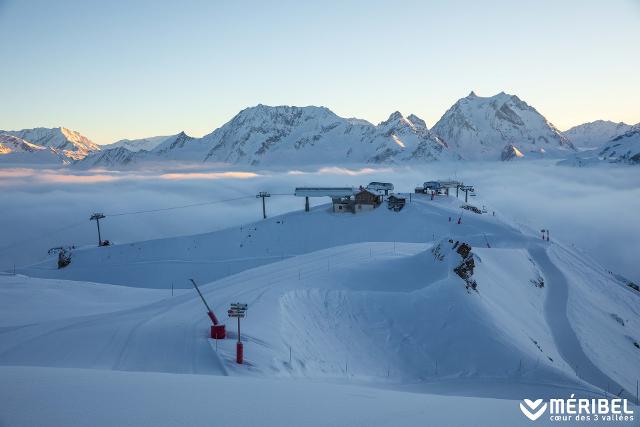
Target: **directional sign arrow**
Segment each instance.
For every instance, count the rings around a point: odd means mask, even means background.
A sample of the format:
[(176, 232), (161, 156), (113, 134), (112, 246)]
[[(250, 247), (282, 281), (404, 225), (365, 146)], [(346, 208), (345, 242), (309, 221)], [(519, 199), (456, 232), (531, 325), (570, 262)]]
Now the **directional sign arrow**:
[(247, 304), (236, 303), (232, 303), (231, 306), (231, 308), (238, 309), (242, 309), (246, 310), (247, 308)]

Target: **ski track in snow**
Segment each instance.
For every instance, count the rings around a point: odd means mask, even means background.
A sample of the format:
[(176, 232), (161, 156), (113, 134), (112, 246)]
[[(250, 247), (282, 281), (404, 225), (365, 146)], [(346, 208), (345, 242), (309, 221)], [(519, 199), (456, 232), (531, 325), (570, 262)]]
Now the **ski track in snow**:
[(564, 360), (571, 366), (577, 376), (603, 390), (609, 390), (616, 394), (621, 390), (625, 397), (634, 397), (619, 384), (601, 371), (588, 357), (583, 350), (578, 338), (568, 318), (567, 310), (569, 285), (564, 275), (549, 258), (546, 249), (538, 244), (530, 247), (529, 252), (542, 271), (547, 281), (549, 292), (545, 300), (545, 315), (552, 332), (557, 347)]

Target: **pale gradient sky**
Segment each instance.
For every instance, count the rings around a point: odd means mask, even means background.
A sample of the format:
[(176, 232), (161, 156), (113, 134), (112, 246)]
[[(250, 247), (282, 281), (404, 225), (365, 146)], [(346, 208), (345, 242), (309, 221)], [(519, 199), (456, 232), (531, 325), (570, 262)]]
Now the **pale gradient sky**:
[(58, 1), (0, 0), (0, 52), (3, 62), (0, 78), (0, 129), (64, 126), (81, 132), (98, 143), (185, 131), (199, 137), (222, 125), (243, 108), (260, 103), (271, 105), (325, 105), (341, 116), (363, 118), (377, 124), (395, 110), (422, 117), (430, 128), (457, 99), (473, 90), (482, 97), (503, 91), (519, 95), (561, 129), (598, 119), (640, 123), (640, 0), (492, 1), (310, 1), (252, 2), (190, 1)]

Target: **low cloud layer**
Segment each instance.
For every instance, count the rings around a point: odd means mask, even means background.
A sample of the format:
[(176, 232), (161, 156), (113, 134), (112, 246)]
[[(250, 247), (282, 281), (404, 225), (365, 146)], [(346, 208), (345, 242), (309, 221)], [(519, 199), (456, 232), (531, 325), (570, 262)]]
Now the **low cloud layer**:
[[(97, 243), (95, 224), (88, 220), (92, 212), (103, 212), (107, 215), (188, 205), (217, 200), (235, 199), (227, 203), (212, 204), (145, 214), (114, 216), (101, 222), (104, 237), (118, 243), (206, 232), (261, 219), (261, 203), (254, 196), (260, 191), (269, 191), (275, 195), (267, 201), (269, 214), (274, 215), (303, 208), (303, 200), (290, 196), (296, 186), (326, 185), (355, 186), (374, 180), (394, 182), (398, 191), (412, 191), (415, 186), (427, 180), (442, 178), (456, 178), (475, 186), (478, 196), (473, 202), (506, 215), (516, 222), (533, 229), (550, 228), (552, 237), (574, 245), (599, 260), (608, 268), (640, 282), (640, 269), (637, 265), (637, 255), (640, 251), (640, 169), (616, 166), (585, 168), (558, 167), (551, 163), (542, 161), (506, 163), (446, 163), (428, 164), (418, 168), (378, 169), (367, 167), (329, 167), (313, 171), (243, 171), (192, 169), (185, 170), (130, 172), (91, 171), (82, 173), (64, 170), (0, 169), (0, 270), (35, 262), (43, 258), (50, 247), (69, 244), (84, 245)], [(329, 201), (316, 199), (316, 204)]]

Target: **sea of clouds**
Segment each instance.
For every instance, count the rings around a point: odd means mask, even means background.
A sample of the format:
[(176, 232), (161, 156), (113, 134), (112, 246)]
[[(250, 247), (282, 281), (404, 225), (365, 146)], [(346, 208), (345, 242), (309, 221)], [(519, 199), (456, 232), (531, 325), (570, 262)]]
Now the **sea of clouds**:
[[(280, 170), (274, 171), (176, 166), (169, 170), (152, 169), (123, 172), (103, 170), (81, 171), (69, 169), (35, 169), (20, 167), (3, 167), (0, 171), (0, 271), (42, 260), (49, 248), (62, 245), (91, 245), (97, 242), (96, 224), (88, 220), (92, 212), (104, 212), (108, 217), (100, 223), (104, 238), (119, 243), (206, 232), (259, 220), (262, 214), (261, 201), (254, 196), (260, 191), (269, 191), (274, 195), (267, 201), (268, 215), (275, 215), (303, 208), (303, 200), (290, 196), (296, 186), (359, 186), (375, 180), (394, 182), (397, 191), (409, 192), (426, 180), (454, 178), (475, 186), (478, 195), (472, 202), (509, 217), (513, 221), (533, 229), (550, 228), (552, 239), (559, 239), (598, 259), (604, 266), (635, 281), (640, 281), (640, 267), (636, 258), (640, 252), (640, 168), (609, 165), (585, 168), (561, 167), (548, 160), (506, 163), (433, 163), (418, 167), (327, 167), (304, 170)], [(233, 201), (156, 212), (114, 216), (119, 214), (189, 205), (228, 199)], [(329, 199), (314, 199), (312, 203), (327, 203)]]

